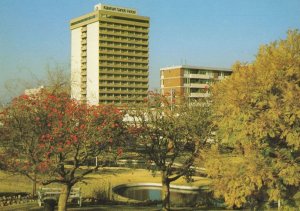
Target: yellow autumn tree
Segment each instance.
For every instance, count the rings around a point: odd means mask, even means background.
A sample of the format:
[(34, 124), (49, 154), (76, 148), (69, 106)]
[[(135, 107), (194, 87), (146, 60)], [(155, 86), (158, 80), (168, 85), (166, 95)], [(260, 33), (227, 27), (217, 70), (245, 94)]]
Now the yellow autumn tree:
[(223, 158), (229, 156), (215, 148), (214, 158), (209, 160), (206, 164), (208, 175), (212, 178), (216, 195), (224, 197), (226, 203), (231, 207), (256, 206), (266, 201), (283, 206), (297, 206), (293, 196), (299, 192), (300, 178), (300, 51), (300, 34), (298, 30), (289, 30), (286, 39), (277, 41), (261, 46), (254, 62), (250, 64), (244, 64), (237, 62), (233, 67), (233, 73), (231, 77), (215, 85), (212, 90), (213, 104), (216, 123), (218, 128), (217, 135), (218, 147), (224, 149), (224, 145), (229, 149), (231, 158)]

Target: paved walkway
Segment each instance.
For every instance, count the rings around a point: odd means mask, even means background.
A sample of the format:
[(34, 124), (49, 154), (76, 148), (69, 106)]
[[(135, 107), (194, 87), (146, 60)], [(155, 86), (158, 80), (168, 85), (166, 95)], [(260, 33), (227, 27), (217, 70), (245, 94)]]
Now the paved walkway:
[[(78, 208), (80, 207), (72, 208), (68, 208), (68, 211), (142, 211), (159, 211), (160, 209), (159, 207), (151, 206), (142, 206), (112, 205), (93, 205), (95, 206), (84, 207)], [(16, 205), (15, 205), (4, 207), (0, 207), (1, 211), (43, 211), (43, 207), (38, 207), (37, 203), (36, 202), (29, 203)], [(175, 208), (174, 211), (190, 211), (203, 210), (205, 209), (185, 208)]]

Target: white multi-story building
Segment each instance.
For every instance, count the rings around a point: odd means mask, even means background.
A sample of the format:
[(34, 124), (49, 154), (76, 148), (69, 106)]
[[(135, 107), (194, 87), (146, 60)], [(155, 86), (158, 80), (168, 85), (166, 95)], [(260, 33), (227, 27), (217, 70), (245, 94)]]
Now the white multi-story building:
[(72, 19), (70, 23), (71, 35), (71, 97), (91, 104), (112, 103), (117, 104), (142, 102), (147, 95), (148, 87), (148, 47), (149, 17), (140, 16), (135, 9), (98, 4), (94, 7), (94, 11), (85, 15)]

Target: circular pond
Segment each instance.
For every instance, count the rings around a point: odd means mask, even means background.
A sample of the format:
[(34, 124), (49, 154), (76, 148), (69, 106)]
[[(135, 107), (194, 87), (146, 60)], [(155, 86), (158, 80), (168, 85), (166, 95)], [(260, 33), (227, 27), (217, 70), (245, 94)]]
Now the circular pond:
[[(172, 206), (188, 206), (192, 207), (201, 204), (205, 203), (210, 192), (207, 187), (199, 188), (200, 187), (181, 186), (171, 185), (170, 192), (170, 200)], [(127, 198), (136, 200), (141, 201), (161, 201), (161, 184), (153, 183), (137, 183), (135, 184), (126, 184), (117, 186), (112, 189), (117, 194)]]

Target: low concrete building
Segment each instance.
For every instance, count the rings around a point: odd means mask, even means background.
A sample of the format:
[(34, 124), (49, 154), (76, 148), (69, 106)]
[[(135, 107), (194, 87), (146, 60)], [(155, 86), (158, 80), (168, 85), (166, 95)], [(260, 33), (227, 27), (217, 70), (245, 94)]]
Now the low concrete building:
[(184, 97), (190, 99), (195, 99), (209, 96), (209, 91), (208, 89), (211, 84), (223, 79), (231, 75), (233, 70), (226, 68), (206, 67), (200, 66), (180, 65), (182, 66), (177, 66), (161, 68), (160, 71), (161, 93), (164, 95), (171, 96), (171, 98), (180, 97)]

